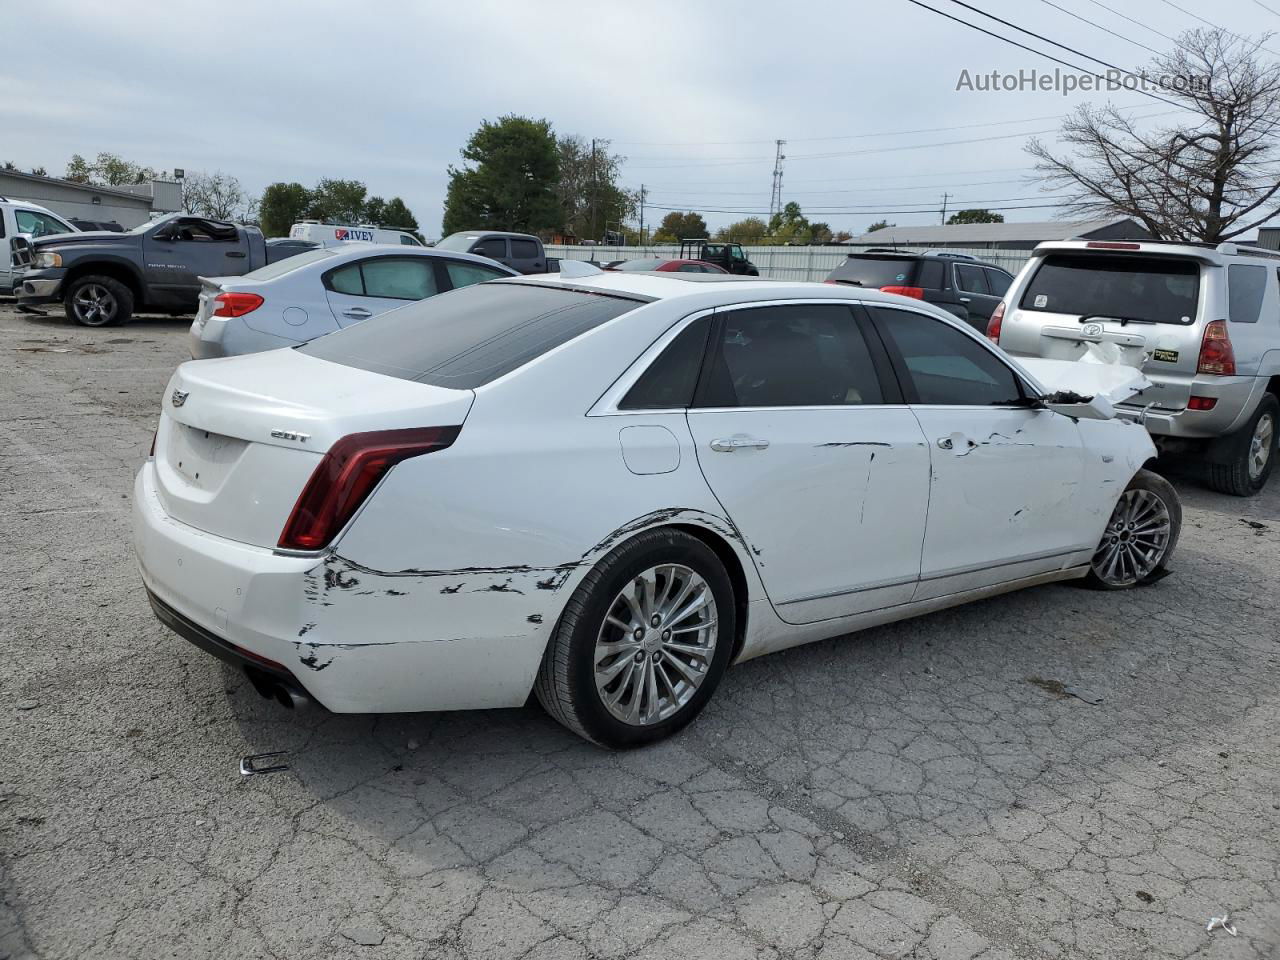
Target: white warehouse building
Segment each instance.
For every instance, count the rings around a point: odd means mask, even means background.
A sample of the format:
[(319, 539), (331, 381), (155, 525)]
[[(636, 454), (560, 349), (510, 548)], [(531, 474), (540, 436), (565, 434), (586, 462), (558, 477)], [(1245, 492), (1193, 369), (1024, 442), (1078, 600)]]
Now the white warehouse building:
[(105, 187), (10, 170), (0, 170), (0, 197), (30, 201), (45, 207), (73, 222), (116, 223), (126, 230), (146, 222), (156, 215), (182, 210), (182, 187), (177, 181), (155, 180), (140, 184)]

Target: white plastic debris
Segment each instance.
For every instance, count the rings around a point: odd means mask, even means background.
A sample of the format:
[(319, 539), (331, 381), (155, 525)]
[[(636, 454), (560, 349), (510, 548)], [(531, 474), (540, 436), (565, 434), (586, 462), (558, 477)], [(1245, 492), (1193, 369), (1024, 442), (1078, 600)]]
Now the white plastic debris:
[(1220, 928), (1227, 932), (1230, 936), (1234, 937), (1238, 936), (1237, 928), (1230, 921), (1230, 915), (1229, 912), (1220, 917), (1216, 916), (1211, 917), (1208, 922), (1206, 928), (1206, 933), (1211, 933), (1216, 928)]

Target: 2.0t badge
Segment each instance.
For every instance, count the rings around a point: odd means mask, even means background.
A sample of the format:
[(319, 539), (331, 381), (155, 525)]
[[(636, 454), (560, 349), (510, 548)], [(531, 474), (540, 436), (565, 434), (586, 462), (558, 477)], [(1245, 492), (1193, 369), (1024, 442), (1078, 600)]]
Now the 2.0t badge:
[(189, 391), (184, 391), (176, 389), (171, 393), (171, 405), (176, 408), (183, 406), (189, 395)]

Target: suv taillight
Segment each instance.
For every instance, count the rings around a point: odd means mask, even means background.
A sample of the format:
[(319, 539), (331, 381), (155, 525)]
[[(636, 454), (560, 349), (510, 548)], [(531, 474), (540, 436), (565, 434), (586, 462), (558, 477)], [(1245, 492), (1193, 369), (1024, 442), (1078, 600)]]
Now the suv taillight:
[(456, 426), (376, 431), (348, 435), (337, 441), (318, 464), (303, 490), (283, 530), (278, 543), (279, 548), (299, 550), (317, 550), (329, 543), (346, 524), (390, 468), (404, 460), (449, 447), (462, 429)]
[(994, 343), (998, 344), (1000, 339), (1002, 324), (1005, 312), (1005, 304), (1002, 300), (995, 308), (989, 320), (985, 335)]
[(923, 300), (925, 296), (925, 292), (923, 288), (911, 286), (894, 286), (883, 286), (879, 288), (882, 292)]
[(1223, 320), (1216, 320), (1207, 324), (1204, 333), (1197, 366), (1197, 373), (1216, 375), (1235, 375), (1236, 369), (1234, 354), (1228, 331), (1227, 322)]
[(256, 294), (244, 292), (228, 292), (220, 294), (214, 298), (215, 307), (211, 316), (229, 318), (242, 316), (256, 310), (264, 301), (263, 297)]

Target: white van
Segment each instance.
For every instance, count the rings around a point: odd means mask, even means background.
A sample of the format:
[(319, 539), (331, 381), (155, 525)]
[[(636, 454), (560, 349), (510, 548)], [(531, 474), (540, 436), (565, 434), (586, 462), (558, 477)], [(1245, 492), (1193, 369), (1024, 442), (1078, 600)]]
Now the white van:
[(64, 219), (41, 205), (28, 201), (0, 196), (0, 294), (11, 294), (16, 287), (19, 274), (25, 270), (13, 264), (11, 239), (18, 237), (33, 239), (54, 234), (80, 232), (77, 228)]
[(290, 239), (300, 239), (327, 246), (348, 242), (356, 242), (413, 246), (424, 246), (410, 231), (396, 228), (381, 228), (369, 224), (359, 225), (347, 225), (310, 220), (305, 220), (291, 226), (289, 235)]

